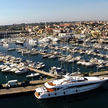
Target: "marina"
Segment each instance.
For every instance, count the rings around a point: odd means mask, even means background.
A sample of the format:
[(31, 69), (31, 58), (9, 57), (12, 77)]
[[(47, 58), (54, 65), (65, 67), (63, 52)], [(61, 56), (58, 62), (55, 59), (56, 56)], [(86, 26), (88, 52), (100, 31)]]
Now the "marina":
[(107, 108), (108, 104), (108, 11), (108, 0), (48, 0), (1, 0), (0, 3), (1, 4), (0, 9), (1, 16), (0, 17), (0, 108)]
[[(68, 34), (70, 35), (65, 34), (65, 36), (48, 36), (44, 37), (32, 36), (28, 33), (27, 36), (19, 34), (21, 35), (10, 37), (3, 36), (5, 37), (1, 39), (0, 40), (0, 99), (3, 99), (8, 97), (11, 98), (16, 98), (14, 97), (20, 98), (24, 96), (25, 97), (30, 95), (32, 102), (34, 98), (34, 100), (38, 101), (37, 99), (45, 98), (46, 99), (50, 97), (56, 97), (61, 99), (61, 95), (63, 99), (69, 97), (72, 95), (70, 99), (74, 97), (75, 94), (75, 97), (85, 94), (91, 94), (96, 90), (96, 93), (100, 91), (101, 90), (107, 93), (107, 88), (108, 88), (106, 79), (108, 78), (108, 44), (104, 42), (108, 39), (106, 37), (106, 40), (102, 38), (103, 42), (100, 42), (94, 38), (86, 38), (85, 36), (83, 42), (80, 40), (82, 35), (80, 35), (79, 39), (73, 39), (78, 36), (75, 34)], [(63, 90), (59, 88), (57, 88), (53, 90), (47, 87), (60, 87), (63, 86), (65, 89), (65, 86), (70, 86), (71, 89), (70, 83), (71, 84), (73, 85), (72, 89), (68, 91)], [(70, 79), (64, 79), (64, 75), (69, 75), (73, 77)], [(56, 83), (53, 84), (52, 82), (60, 81), (63, 80), (60, 84)], [(105, 86), (101, 88), (101, 82), (104, 86), (103, 82), (106, 81)], [(42, 86), (46, 87), (47, 88), (41, 90)], [(61, 93), (56, 90), (60, 89)], [(77, 88), (77, 84), (83, 84), (78, 86)], [(47, 97), (43, 97), (46, 93)], [(49, 86), (45, 84), (49, 84), (51, 86)], [(102, 95), (102, 92), (98, 93)], [(43, 93), (41, 96), (41, 92)]]
[[(9, 48), (2, 46), (4, 47), (4, 51), (2, 51), (0, 58), (1, 63), (0, 68), (2, 73), (6, 73), (11, 75), (12, 77), (14, 73), (16, 75), (14, 76), (18, 75), (18, 77), (22, 75), (24, 80), (28, 78), (31, 78), (31, 80), (36, 79), (32, 77), (38, 77), (39, 75), (42, 80), (30, 81), (30, 85), (29, 85), (26, 87), (18, 87), (0, 90), (0, 96), (7, 95), (19, 94), (33, 92), (35, 91), (35, 88), (40, 87), (48, 80), (46, 80), (46, 76), (50, 78), (55, 78), (55, 79), (59, 78), (64, 74), (65, 74), (70, 71), (70, 74), (72, 71), (72, 75), (75, 76), (82, 76), (86, 75), (91, 76), (107, 77), (108, 76), (107, 65), (108, 63), (106, 59), (108, 59), (107, 56), (108, 55), (93, 52), (93, 50), (84, 50), (85, 47), (83, 46), (76, 45), (70, 46), (70, 44), (64, 43), (59, 43), (55, 45), (57, 46), (52, 46), (50, 42), (49, 46), (48, 44), (46, 49), (43, 44), (40, 48), (40, 46), (41, 44), (35, 46), (37, 47), (33, 48), (26, 43), (23, 43), (24, 46), (23, 47), (21, 43), (18, 49), (18, 47), (16, 43), (11, 43), (8, 45), (14, 44), (14, 48)], [(43, 61), (46, 62), (44, 61), (49, 60), (53, 62), (56, 60), (60, 67), (54, 67), (54, 65), (52, 65), (51, 70), (45, 69), (45, 67), (49, 64), (44, 64)], [(83, 70), (82, 72), (78, 67), (83, 67), (84, 65), (86, 69), (92, 68), (90, 67), (95, 68), (95, 72), (88, 71), (88, 73)], [(37, 56), (41, 58), (41, 61), (31, 61), (31, 58), (33, 58)], [(90, 57), (90, 56), (94, 57), (93, 56), (96, 58), (90, 58), (88, 62), (85, 58), (86, 56)], [(61, 72), (61, 65), (63, 69), (63, 73), (57, 73), (57, 69), (58, 71), (60, 70)], [(77, 67), (78, 65), (77, 70), (73, 69), (76, 64)], [(69, 71), (67, 65), (71, 66), (70, 70)], [(25, 48), (26, 45), (31, 48)], [(22, 59), (26, 57), (27, 59), (24, 60)], [(42, 79), (41, 75), (45, 75), (44, 76)], [(16, 54), (15, 56), (13, 53), (14, 51)], [(103, 68), (103, 70), (98, 70), (101, 68)], [(31, 72), (35, 72), (30, 74), (27, 74)], [(3, 85), (4, 88), (7, 85)], [(14, 57), (17, 55), (19, 57)], [(26, 40), (23, 37), (24, 41)], [(106, 53), (107, 51), (106, 49), (106, 51), (104, 50)], [(103, 64), (102, 67), (101, 66), (101, 64)], [(38, 76), (37, 75), (37, 73), (39, 73)], [(28, 76), (30, 76), (31, 77), (25, 77)], [(98, 48), (97, 52), (99, 50)], [(8, 75), (5, 76), (8, 77)], [(4, 79), (7, 80), (7, 78)], [(18, 84), (21, 85), (21, 83)], [(105, 67), (106, 67), (106, 69), (104, 68)], [(23, 74), (26, 74), (26, 76), (25, 75)], [(62, 48), (61, 46), (62, 44)], [(19, 69), (20, 67), (20, 71)], [(36, 72), (36, 76), (35, 75)]]

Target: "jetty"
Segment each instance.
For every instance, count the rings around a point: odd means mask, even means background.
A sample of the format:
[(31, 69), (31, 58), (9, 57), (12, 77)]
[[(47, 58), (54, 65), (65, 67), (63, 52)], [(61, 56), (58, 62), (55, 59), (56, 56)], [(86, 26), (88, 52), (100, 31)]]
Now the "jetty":
[(103, 71), (99, 72), (89, 73), (89, 76), (103, 76), (108, 75), (108, 71)]
[(57, 75), (46, 72), (45, 71), (36, 69), (32, 67), (28, 67), (29, 70), (34, 72), (38, 73), (51, 77), (56, 78), (61, 76), (59, 75)]

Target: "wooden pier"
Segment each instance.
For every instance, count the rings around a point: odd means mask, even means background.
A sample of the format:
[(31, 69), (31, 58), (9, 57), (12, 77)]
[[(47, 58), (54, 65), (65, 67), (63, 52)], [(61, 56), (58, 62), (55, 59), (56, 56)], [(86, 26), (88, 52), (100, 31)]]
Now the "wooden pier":
[(30, 67), (27, 68), (31, 71), (33, 71), (37, 73), (43, 74), (47, 76), (49, 76), (54, 78), (61, 77), (58, 75), (56, 75), (43, 71)]

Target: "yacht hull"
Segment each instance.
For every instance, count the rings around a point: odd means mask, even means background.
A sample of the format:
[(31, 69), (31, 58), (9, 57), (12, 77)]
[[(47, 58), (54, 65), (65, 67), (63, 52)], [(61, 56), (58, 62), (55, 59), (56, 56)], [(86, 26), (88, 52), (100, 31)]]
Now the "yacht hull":
[(95, 83), (94, 83), (86, 85), (86, 86), (81, 85), (81, 86), (76, 87), (72, 87), (62, 90), (61, 90), (57, 92), (56, 91), (54, 92), (44, 94), (40, 96), (37, 96), (35, 91), (35, 97), (39, 99), (46, 99), (59, 97), (64, 96), (73, 95), (82, 93), (90, 91), (95, 89), (101, 86), (104, 82), (105, 81), (100, 81)]

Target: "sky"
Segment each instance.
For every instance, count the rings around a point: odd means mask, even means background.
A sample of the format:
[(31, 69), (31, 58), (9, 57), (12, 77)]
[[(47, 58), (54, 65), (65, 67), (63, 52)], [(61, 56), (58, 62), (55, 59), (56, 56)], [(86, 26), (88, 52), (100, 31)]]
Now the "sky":
[(97, 20), (108, 20), (108, 0), (0, 0), (0, 25), (16, 24), (25, 23), (33, 23), (42, 22), (67, 21), (80, 21)]

